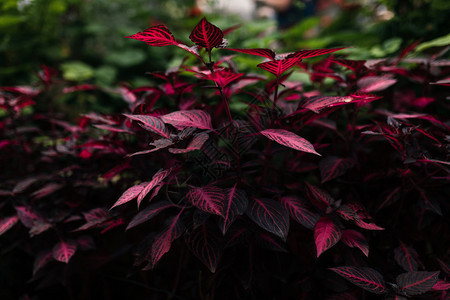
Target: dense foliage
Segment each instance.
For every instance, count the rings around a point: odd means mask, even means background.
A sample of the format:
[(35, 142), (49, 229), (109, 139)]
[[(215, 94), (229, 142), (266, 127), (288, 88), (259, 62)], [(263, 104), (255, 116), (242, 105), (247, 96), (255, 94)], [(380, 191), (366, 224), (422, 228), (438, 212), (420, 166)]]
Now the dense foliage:
[[(237, 45), (228, 45), (224, 37), (237, 28), (220, 29), (203, 18), (189, 36), (192, 46), (180, 41), (165, 25), (159, 24), (128, 37), (156, 47), (179, 47), (196, 59), (183, 60), (179, 66), (151, 74), (157, 84), (135, 88), (125, 85), (114, 88), (66, 82), (56, 70), (44, 66), (40, 73), (40, 81), (32, 86), (5, 86), (0, 88), (0, 104), (4, 112), (0, 123), (1, 201), (0, 212), (2, 299), (50, 299), (130, 298), (223, 299), (446, 299), (449, 287), (448, 242), (449, 156), (449, 108), (447, 103), (450, 65), (443, 51), (419, 58), (407, 58), (417, 43), (407, 48), (396, 58), (376, 60), (351, 60), (338, 54), (346, 47), (297, 51), (281, 54), (265, 48), (241, 48)], [(58, 99), (84, 92), (99, 98), (118, 94), (125, 103), (120, 113), (85, 113), (75, 123), (66, 121), (66, 115), (55, 109)], [(266, 75), (241, 72), (234, 57), (255, 56)], [(307, 81), (295, 80), (302, 73)]]

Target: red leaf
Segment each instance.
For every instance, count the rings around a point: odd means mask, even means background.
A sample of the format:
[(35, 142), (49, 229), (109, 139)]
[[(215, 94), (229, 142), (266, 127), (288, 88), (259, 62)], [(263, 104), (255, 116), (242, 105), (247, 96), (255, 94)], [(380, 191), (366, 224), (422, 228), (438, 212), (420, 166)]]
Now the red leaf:
[(174, 154), (186, 153), (197, 150), (201, 149), (204, 143), (208, 140), (209, 136), (207, 133), (200, 133), (196, 135), (195, 135), (188, 145), (186, 149), (169, 148), (168, 151)]
[(319, 167), (322, 180), (321, 182), (323, 183), (330, 180), (338, 177), (346, 173), (348, 169), (352, 168), (355, 164), (353, 159), (347, 158), (341, 158), (333, 156), (329, 156), (319, 161)]
[(176, 45), (178, 44), (175, 39), (173, 35), (165, 25), (156, 25), (136, 34), (127, 37), (125, 38), (137, 39), (135, 40), (143, 41), (149, 45), (159, 47), (171, 45)]
[(325, 251), (329, 249), (333, 246), (340, 240), (342, 232), (340, 228), (333, 222), (331, 218), (326, 216), (319, 219), (316, 223), (314, 230), (314, 237), (316, 246), (317, 254), (317, 258)]
[(450, 283), (447, 282), (443, 280), (438, 280), (434, 286), (432, 288), (433, 290), (438, 291), (445, 291), (450, 289)]
[(268, 49), (261, 48), (249, 49), (228, 48), (227, 48), (225, 49), (228, 50), (248, 54), (265, 57), (270, 59), (274, 60), (276, 55), (272, 50)]
[(293, 53), (288, 55), (288, 58), (295, 58), (304, 59), (317, 56), (328, 54), (340, 50), (348, 48), (349, 47), (344, 47), (340, 48), (322, 49), (303, 50), (297, 51)]
[(147, 115), (134, 115), (124, 114), (126, 117), (136, 121), (142, 122), (143, 126), (145, 129), (155, 133), (166, 138), (170, 138), (170, 133), (163, 122), (159, 118)]
[(215, 273), (217, 265), (221, 256), (222, 252), (221, 242), (218, 235), (213, 232), (204, 224), (196, 230), (188, 235), (185, 236), (185, 240), (187, 245), (197, 258), (201, 260), (203, 264), (205, 264), (212, 273)]
[(418, 255), (416, 251), (412, 248), (408, 247), (402, 242), (400, 242), (400, 246), (395, 249), (394, 252), (395, 256), (394, 256), (397, 263), (406, 271), (412, 272), (418, 270)]
[(284, 59), (278, 60), (273, 60), (261, 63), (256, 66), (258, 67), (269, 72), (273, 74), (277, 77), (280, 77), (282, 73), (283, 73), (292, 67), (298, 62), (299, 58), (288, 58)]
[(290, 215), (293, 219), (307, 228), (312, 230), (320, 216), (314, 212), (309, 209), (304, 201), (294, 196), (287, 196), (279, 198), (283, 205), (288, 211)]
[(33, 268), (33, 275), (34, 275), (49, 262), (53, 259), (53, 254), (51, 249), (45, 251), (43, 251), (37, 254), (37, 255), (34, 261)]
[(74, 241), (70, 241), (64, 242), (66, 241), (61, 241), (53, 247), (52, 254), (53, 254), (53, 258), (61, 262), (68, 263), (69, 261), (76, 251), (77, 247), (77, 243)]
[(211, 118), (209, 114), (201, 110), (185, 110), (181, 111), (177, 111), (161, 116), (161, 120), (165, 123), (170, 124), (177, 128), (177, 129), (181, 130), (187, 127), (193, 127), (201, 129), (212, 129)]
[(333, 198), (325, 191), (321, 189), (314, 185), (310, 184), (306, 182), (306, 184), (308, 191), (309, 197), (312, 203), (317, 207), (323, 211), (326, 211), (328, 207), (329, 207), (335, 202)]
[(360, 89), (359, 91), (362, 92), (366, 93), (385, 90), (387, 88), (394, 84), (398, 80), (388, 77), (384, 76), (367, 76), (358, 80), (357, 84)]
[(7, 231), (11, 228), (17, 223), (19, 219), (18, 216), (14, 215), (16, 216), (7, 217), (0, 220), (0, 235), (4, 234)]
[(218, 86), (223, 87), (227, 86), (229, 84), (244, 75), (244, 73), (237, 73), (227, 68), (221, 68), (207, 75), (206, 78), (215, 82)]
[(308, 109), (316, 113), (319, 113), (321, 109), (334, 106), (341, 105), (349, 103), (353, 101), (353, 97), (349, 96), (315, 96), (307, 99), (303, 105), (303, 109), (304, 108)]
[(182, 209), (176, 216), (169, 220), (164, 230), (156, 236), (152, 246), (151, 259), (151, 267), (153, 268), (160, 259), (166, 253), (170, 250), (171, 244), (174, 240), (181, 236), (185, 228), (183, 224), (179, 219), (183, 211)]
[(425, 293), (430, 290), (431, 290), (438, 280), (439, 271), (435, 272), (428, 272), (422, 271), (420, 272), (409, 272), (401, 274), (396, 278), (396, 282), (399, 287), (402, 294), (406, 296), (412, 296), (419, 295)]
[(236, 185), (231, 188), (226, 190), (226, 196), (224, 199), (224, 204), (225, 202), (224, 208), (223, 219), (219, 219), (219, 223), (222, 233), (225, 235), (226, 232), (231, 225), (238, 216), (243, 214), (248, 206), (248, 199), (245, 192), (236, 189)]
[(222, 216), (223, 218), (224, 214), (225, 195), (223, 190), (215, 186), (209, 185), (210, 186), (196, 187), (192, 188), (187, 194), (186, 196), (192, 204), (200, 209), (205, 212)]
[(287, 210), (278, 202), (274, 200), (264, 198), (260, 199), (254, 198), (249, 205), (247, 209), (247, 214), (250, 218), (253, 221), (262, 228), (278, 236), (285, 241), (286, 240), (289, 228), (289, 214)]
[(145, 182), (138, 185), (136, 185), (127, 189), (116, 202), (110, 209), (128, 202), (132, 200), (137, 197), (148, 183), (149, 182)]
[(377, 271), (371, 268), (365, 267), (341, 266), (343, 267), (331, 268), (330, 269), (351, 282), (356, 285), (366, 290), (376, 294), (382, 294), (386, 292), (386, 285), (384, 280), (381, 274)]
[(163, 201), (152, 204), (147, 207), (136, 215), (134, 217), (130, 222), (127, 227), (126, 230), (130, 229), (145, 222), (149, 220), (164, 210), (171, 207), (176, 207), (178, 206), (166, 200), (163, 200)]
[(355, 247), (359, 248), (368, 258), (369, 250), (369, 246), (367, 241), (363, 235), (359, 232), (354, 230), (343, 230), (342, 233), (341, 241), (347, 245), (348, 246), (353, 248)]
[(222, 43), (224, 35), (222, 31), (219, 28), (207, 21), (205, 17), (200, 20), (200, 21), (195, 27), (189, 37), (191, 40), (199, 46), (208, 49), (206, 50), (210, 50), (213, 48), (218, 46)]
[(267, 129), (259, 132), (268, 138), (282, 145), (301, 151), (318, 155), (320, 156), (320, 154), (316, 152), (313, 146), (310, 142), (294, 133), (288, 131), (283, 129)]
[(156, 186), (162, 182), (171, 171), (172, 169), (163, 170), (161, 169), (153, 176), (151, 181), (143, 188), (138, 197), (137, 200), (138, 207), (139, 207), (141, 202), (150, 191)]

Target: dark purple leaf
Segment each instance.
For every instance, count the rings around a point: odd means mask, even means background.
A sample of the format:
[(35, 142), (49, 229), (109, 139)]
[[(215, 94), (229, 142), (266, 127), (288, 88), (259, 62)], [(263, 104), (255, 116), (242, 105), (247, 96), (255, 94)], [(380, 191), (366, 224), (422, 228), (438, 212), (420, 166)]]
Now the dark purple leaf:
[(386, 292), (386, 285), (384, 280), (381, 274), (377, 271), (371, 268), (365, 267), (341, 266), (343, 267), (331, 268), (330, 269), (351, 282), (356, 285), (366, 290), (376, 294), (382, 294)]
[(348, 68), (356, 72), (358, 72), (362, 70), (366, 70), (367, 69), (365, 66), (366, 61), (364, 60), (356, 60), (336, 59), (330, 59), (330, 61), (338, 64)]
[(143, 126), (145, 129), (155, 133), (165, 138), (170, 138), (170, 133), (163, 122), (159, 118), (147, 115), (134, 115), (124, 114), (124, 116), (133, 120), (141, 122), (144, 126)]
[(39, 252), (36, 257), (34, 261), (33, 268), (33, 275), (34, 275), (42, 268), (48, 263), (53, 260), (53, 253), (51, 249), (48, 250)]
[(51, 194), (56, 191), (62, 188), (63, 186), (62, 184), (54, 183), (49, 183), (35, 191), (30, 195), (32, 195), (34, 199), (39, 199)]
[(42, 219), (39, 215), (34, 212), (31, 208), (23, 206), (16, 206), (15, 208), (17, 212), (19, 219), (24, 226), (28, 228), (31, 228), (35, 222)]
[(322, 183), (338, 177), (346, 173), (348, 169), (352, 168), (355, 164), (354, 160), (350, 158), (341, 158), (334, 156), (328, 156), (320, 161), (319, 168), (322, 180)]
[(229, 50), (242, 53), (248, 54), (265, 57), (274, 60), (275, 58), (276, 53), (269, 49), (260, 48), (252, 49), (244, 49), (230, 48), (226, 48), (226, 50)]
[(77, 238), (76, 241), (77, 244), (79, 249), (84, 251), (91, 250), (96, 248), (95, 245), (94, 238), (93, 240), (92, 236), (84, 235)]
[(171, 169), (163, 170), (162, 169), (155, 173), (151, 181), (146, 184), (140, 193), (137, 199), (138, 208), (139, 207), (141, 202), (150, 191), (156, 186), (162, 182), (171, 171)]
[(288, 250), (287, 250), (285, 245), (272, 235), (266, 232), (261, 232), (258, 236), (258, 244), (262, 247), (269, 250), (273, 251), (280, 252), (288, 253)]
[(128, 202), (132, 200), (138, 196), (144, 188), (144, 187), (148, 185), (148, 182), (145, 182), (134, 186), (127, 189), (116, 202), (110, 209)]
[(168, 151), (174, 154), (186, 153), (197, 150), (201, 149), (201, 148), (208, 139), (209, 137), (210, 136), (206, 133), (199, 133), (194, 136), (188, 145), (185, 149), (169, 148)]
[(273, 60), (261, 63), (256, 66), (258, 67), (269, 72), (273, 74), (277, 77), (280, 77), (282, 73), (283, 73), (288, 70), (292, 67), (298, 62), (299, 58), (288, 58), (284, 59), (278, 60)]
[(316, 113), (319, 113), (322, 109), (339, 105), (350, 103), (353, 101), (353, 97), (349, 96), (314, 96), (309, 98), (304, 102), (303, 107), (304, 108), (308, 109)]
[(222, 44), (223, 39), (224, 35), (222, 31), (217, 27), (209, 22), (208, 22), (206, 18), (202, 18), (198, 24), (195, 27), (189, 37), (191, 40), (199, 46), (208, 49), (206, 50), (211, 50), (212, 48), (217, 47)]
[(201, 129), (212, 129), (211, 118), (209, 114), (201, 110), (186, 110), (182, 111), (178, 111), (174, 112), (161, 116), (161, 120), (165, 123), (170, 124), (180, 130), (184, 129), (187, 127), (193, 127)]
[(236, 189), (236, 185), (231, 188), (225, 191), (226, 195), (224, 199), (224, 207), (223, 220), (222, 218), (218, 221), (222, 232), (225, 235), (226, 232), (231, 225), (238, 216), (244, 213), (248, 205), (248, 199), (246, 195), (243, 191)]
[(165, 25), (156, 25), (136, 34), (125, 37), (128, 38), (135, 39), (141, 41), (143, 41), (149, 45), (159, 47), (171, 45), (176, 45), (178, 44), (172, 34), (169, 30)]
[(353, 248), (355, 247), (359, 248), (368, 258), (369, 250), (369, 246), (367, 241), (363, 235), (359, 232), (354, 230), (347, 229), (349, 230), (343, 230), (342, 232), (341, 241), (347, 245), (348, 246)]
[(436, 260), (437, 260), (442, 270), (448, 275), (450, 275), (450, 265), (442, 260), (437, 258)]
[(401, 190), (402, 190), (401, 187), (396, 187), (388, 194), (384, 200), (378, 207), (376, 211), (378, 211), (385, 207), (389, 206), (395, 203), (400, 198)]
[(267, 129), (260, 132), (261, 134), (274, 141), (282, 145), (301, 151), (318, 155), (320, 156), (320, 154), (316, 152), (313, 146), (310, 142), (303, 138), (289, 131), (282, 129)]
[(409, 272), (401, 274), (396, 278), (396, 282), (399, 288), (401, 293), (406, 296), (413, 296), (422, 294), (432, 289), (432, 288), (436, 283), (438, 281), (439, 271), (435, 272), (428, 272), (422, 271), (420, 272)]
[(389, 77), (375, 76), (367, 76), (358, 80), (357, 85), (358, 83), (359, 91), (362, 92), (367, 93), (380, 91), (384, 90), (394, 84), (397, 80)]
[(204, 211), (209, 213), (218, 215), (224, 217), (224, 212), (225, 198), (226, 196), (224, 190), (215, 186), (209, 185), (210, 186), (196, 187), (190, 189), (186, 196), (189, 201), (195, 206)]
[(406, 271), (410, 272), (417, 271), (418, 269), (418, 255), (416, 251), (412, 248), (408, 247), (402, 242), (400, 242), (400, 246), (395, 249), (394, 252), (395, 256), (394, 256), (397, 263)]
[(7, 231), (11, 228), (17, 223), (19, 219), (17, 215), (12, 216), (8, 217), (7, 217), (0, 220), (0, 235), (4, 234)]
[(310, 210), (304, 201), (294, 196), (286, 196), (279, 199), (283, 205), (288, 211), (290, 215), (293, 219), (307, 228), (312, 230), (314, 227), (317, 221), (320, 217), (317, 213)]
[(262, 228), (278, 236), (285, 241), (289, 230), (289, 214), (287, 210), (281, 205), (281, 203), (271, 199), (263, 199), (254, 198), (249, 204), (247, 210), (247, 214), (253, 222), (254, 222)]
[(34, 222), (33, 226), (30, 228), (29, 233), (30, 237), (33, 237), (47, 230), (53, 226), (49, 223), (43, 220), (37, 220), (39, 221)]
[(54, 246), (52, 252), (54, 260), (55, 259), (61, 262), (68, 263), (71, 258), (75, 253), (77, 249), (77, 243), (74, 241), (69, 240), (71, 241), (62, 241), (58, 243)]
[(178, 207), (178, 206), (166, 200), (163, 200), (163, 201), (151, 204), (143, 210), (141, 211), (131, 220), (126, 229), (127, 230), (136, 226), (149, 220), (164, 210), (171, 207)]
[(333, 246), (340, 240), (342, 233), (341, 229), (334, 223), (332, 219), (327, 216), (324, 216), (317, 221), (315, 225), (314, 232), (314, 237), (317, 253), (317, 258), (325, 251), (329, 249)]
[(14, 193), (15, 194), (24, 192), (26, 189), (36, 182), (43, 179), (46, 179), (46, 176), (42, 176), (38, 175), (40, 176), (36, 176), (25, 179), (18, 182), (14, 187), (12, 191), (12, 193)]
[(216, 269), (222, 253), (222, 243), (218, 235), (213, 232), (204, 224), (193, 232), (189, 234), (185, 235), (185, 239), (186, 243), (189, 248), (200, 261), (213, 273), (215, 273)]
[(306, 184), (310, 200), (314, 205), (323, 211), (326, 211), (328, 207), (329, 207), (335, 202), (333, 198), (325, 191), (321, 189), (314, 185), (310, 184), (306, 182)]

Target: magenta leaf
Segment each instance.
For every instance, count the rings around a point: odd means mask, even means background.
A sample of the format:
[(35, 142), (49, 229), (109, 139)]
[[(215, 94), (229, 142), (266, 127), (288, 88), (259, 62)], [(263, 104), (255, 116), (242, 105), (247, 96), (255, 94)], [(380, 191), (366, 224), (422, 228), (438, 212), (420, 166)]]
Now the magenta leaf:
[(222, 218), (218, 221), (222, 232), (224, 236), (228, 229), (234, 221), (238, 216), (244, 213), (248, 205), (248, 199), (246, 195), (243, 191), (236, 189), (236, 185), (231, 188), (226, 190), (226, 195), (224, 199), (225, 204), (224, 207), (223, 220)]
[(11, 228), (17, 223), (19, 219), (17, 215), (12, 216), (8, 217), (7, 217), (0, 220), (0, 235), (4, 234), (7, 231)]
[(394, 257), (396, 261), (405, 271), (409, 272), (413, 272), (418, 270), (418, 255), (416, 251), (412, 248), (408, 247), (402, 242), (400, 242), (400, 246), (395, 249), (394, 252), (395, 256)]
[(200, 20), (200, 21), (195, 27), (189, 37), (193, 42), (199, 46), (208, 49), (206, 50), (211, 50), (212, 48), (217, 47), (222, 44), (223, 39), (224, 35), (222, 31), (219, 28), (207, 21), (205, 17)]
[(160, 260), (162, 256), (170, 250), (171, 244), (174, 240), (181, 236), (185, 228), (183, 224), (180, 219), (181, 215), (183, 211), (182, 209), (177, 215), (169, 220), (164, 230), (158, 234), (155, 238), (153, 242), (151, 254), (151, 259), (150, 263), (152, 268), (156, 265), (156, 263)]
[(306, 184), (310, 200), (314, 205), (323, 211), (326, 211), (328, 207), (329, 207), (335, 202), (334, 200), (326, 191), (321, 189), (314, 185), (310, 184), (306, 182)]
[(349, 47), (343, 47), (339, 48), (321, 49), (304, 50), (300, 50), (288, 55), (288, 58), (293, 58), (304, 59), (308, 58), (327, 54), (348, 48)]
[(315, 96), (308, 98), (303, 105), (303, 109), (304, 108), (308, 109), (316, 113), (319, 113), (322, 109), (334, 106), (350, 103), (353, 101), (353, 97), (349, 96)]
[(269, 49), (260, 48), (250, 49), (244, 49), (230, 48), (226, 48), (226, 50), (229, 50), (242, 53), (248, 54), (265, 57), (269, 59), (275, 60), (276, 53)]
[(364, 254), (364, 255), (368, 257), (369, 251), (369, 247), (368, 243), (366, 239), (360, 232), (353, 230), (348, 229), (342, 231), (341, 241), (348, 246), (352, 248), (356, 247), (360, 249)]
[(278, 78), (280, 77), (282, 73), (283, 73), (292, 67), (298, 62), (299, 58), (287, 58), (279, 60), (272, 60), (258, 64), (257, 67), (258, 67), (269, 72), (273, 74)]
[(236, 80), (244, 75), (244, 73), (237, 73), (227, 68), (221, 68), (207, 75), (206, 78), (215, 82), (218, 86), (223, 87), (227, 86), (227, 85)]
[(313, 146), (310, 142), (294, 133), (283, 129), (267, 129), (260, 132), (261, 134), (274, 141), (282, 145), (301, 151), (318, 155), (320, 156), (320, 154), (316, 152)]
[(438, 280), (434, 286), (433, 285), (432, 290), (439, 291), (445, 291), (450, 289), (450, 283), (447, 282), (443, 280)]
[(333, 246), (340, 240), (342, 233), (341, 229), (336, 225), (330, 217), (324, 216), (317, 221), (314, 230), (314, 237), (316, 246), (317, 254), (317, 258), (325, 251), (329, 249)]
[(24, 226), (31, 229), (35, 222), (42, 219), (38, 214), (34, 212), (31, 208), (23, 206), (16, 206), (15, 208), (17, 212), (19, 219)]
[(178, 44), (175, 39), (173, 35), (166, 26), (161, 24), (159, 25), (153, 26), (143, 31), (133, 35), (125, 37), (128, 38), (135, 39), (146, 43), (151, 46), (161, 47), (171, 45), (176, 45)]
[(309, 209), (304, 200), (302, 200), (294, 196), (287, 196), (279, 198), (283, 205), (288, 211), (290, 215), (293, 219), (307, 228), (312, 230), (320, 216), (314, 212)]
[(29, 232), (30, 237), (36, 236), (52, 227), (52, 224), (49, 223), (43, 220), (37, 220), (30, 229)]
[(75, 231), (80, 231), (85, 230), (99, 226), (101, 224), (106, 221), (110, 218), (110, 216), (105, 208), (96, 208), (84, 213), (83, 214), (86, 222), (88, 222), (74, 230)]
[(365, 267), (341, 266), (343, 267), (331, 268), (330, 269), (351, 282), (356, 285), (370, 292), (377, 294), (382, 294), (386, 292), (386, 285), (384, 280), (381, 274), (377, 271), (371, 268)]
[(61, 262), (68, 263), (71, 258), (75, 253), (77, 249), (77, 243), (74, 241), (71, 240), (67, 241), (62, 241), (58, 243), (54, 246), (52, 251), (53, 257), (56, 260)]
[(218, 235), (213, 232), (204, 224), (190, 234), (185, 235), (186, 244), (189, 248), (194, 254), (212, 273), (215, 273), (216, 269), (222, 253), (222, 244), (220, 239)]
[(346, 173), (348, 169), (352, 168), (355, 164), (354, 160), (350, 158), (341, 158), (334, 156), (328, 156), (320, 161), (319, 168), (322, 180), (322, 183), (326, 182), (330, 180), (338, 177)]
[(206, 133), (200, 133), (196, 135), (195, 135), (188, 145), (186, 149), (169, 148), (168, 151), (174, 154), (186, 153), (197, 150), (201, 149), (201, 148), (208, 139), (209, 137), (210, 136)]
[(124, 114), (124, 116), (133, 120), (141, 122), (144, 125), (143, 128), (159, 135), (165, 138), (170, 138), (170, 133), (163, 122), (159, 118), (147, 115), (134, 115)]
[(432, 288), (436, 283), (438, 281), (439, 271), (435, 272), (429, 272), (421, 271), (419, 272), (409, 272), (401, 274), (396, 278), (396, 282), (399, 288), (401, 293), (406, 296), (413, 296), (422, 294), (432, 289)]
[(397, 80), (389, 77), (383, 76), (367, 76), (358, 80), (357, 84), (360, 90), (358, 91), (366, 93), (381, 91), (384, 90), (392, 85), (397, 82)]
[(141, 202), (150, 191), (156, 186), (162, 182), (171, 171), (171, 169), (164, 170), (162, 169), (155, 173), (151, 181), (146, 184), (140, 193), (137, 199), (138, 208), (139, 207)]
[(261, 198), (262, 199), (254, 198), (248, 206), (247, 210), (247, 214), (253, 222), (254, 222), (262, 228), (278, 236), (285, 241), (286, 240), (289, 228), (289, 214), (287, 210), (278, 202), (274, 200)]
[(215, 186), (210, 185), (206, 186), (200, 187), (195, 187), (190, 189), (186, 196), (189, 201), (195, 206), (205, 212), (218, 215), (224, 217), (224, 213), (225, 195), (224, 190)]
[(149, 182), (145, 182), (134, 186), (127, 189), (116, 202), (110, 209), (128, 202), (132, 200), (137, 197), (148, 183)]
[(212, 129), (211, 118), (209, 114), (201, 110), (184, 110), (180, 111), (177, 111), (161, 116), (161, 119), (164, 123), (173, 125), (175, 127), (180, 130), (184, 129), (188, 127), (193, 127), (201, 129)]
[(178, 206), (166, 200), (163, 200), (163, 201), (151, 204), (143, 210), (141, 211), (136, 215), (134, 217), (130, 222), (126, 228), (126, 230), (128, 230), (147, 221), (148, 221), (165, 209), (172, 207), (178, 207)]
[(32, 195), (34, 199), (39, 199), (51, 194), (58, 190), (62, 188), (63, 186), (62, 184), (54, 183), (48, 183), (39, 189), (35, 191), (30, 195)]
[(33, 266), (33, 274), (34, 276), (37, 272), (51, 261), (53, 260), (53, 254), (51, 249), (47, 250), (45, 250), (38, 253), (34, 261)]

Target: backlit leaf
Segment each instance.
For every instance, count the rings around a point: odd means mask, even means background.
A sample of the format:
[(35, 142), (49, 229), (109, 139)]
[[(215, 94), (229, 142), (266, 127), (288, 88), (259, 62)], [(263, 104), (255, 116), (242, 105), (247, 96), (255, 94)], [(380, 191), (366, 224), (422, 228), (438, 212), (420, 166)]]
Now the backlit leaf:
[(228, 50), (248, 54), (265, 57), (273, 60), (274, 59), (276, 54), (272, 50), (268, 49), (261, 48), (249, 49), (228, 48), (227, 48), (225, 49)]
[(300, 50), (288, 55), (288, 58), (295, 58), (304, 59), (312, 57), (314, 57), (327, 54), (348, 48), (349, 47), (343, 47), (341, 48), (319, 49), (304, 50)]
[(128, 38), (135, 39), (141, 41), (143, 41), (149, 45), (159, 47), (171, 45), (178, 45), (173, 35), (166, 26), (162, 24), (160, 25), (153, 26), (143, 31), (133, 35), (125, 37)]
[(377, 76), (367, 76), (358, 80), (357, 84), (359, 88), (359, 91), (362, 92), (367, 93), (380, 91), (384, 90), (392, 85), (397, 82), (397, 80), (389, 77)]
[(301, 151), (318, 155), (320, 156), (320, 154), (316, 152), (313, 146), (310, 142), (294, 133), (283, 129), (267, 129), (259, 132), (268, 138), (282, 145)]
[(208, 22), (206, 18), (202, 18), (198, 24), (195, 27), (189, 37), (191, 40), (199, 46), (205, 48), (209, 50), (222, 44), (223, 39), (224, 35), (222, 31), (217, 27), (209, 22)]
[(377, 271), (371, 268), (365, 267), (343, 266), (342, 267), (330, 268), (330, 269), (351, 282), (356, 285), (366, 290), (376, 294), (382, 294), (386, 292), (386, 285), (384, 280), (381, 274)]
[(61, 262), (68, 263), (71, 258), (75, 253), (77, 248), (77, 243), (74, 241), (61, 241), (54, 246), (52, 251), (53, 255), (53, 258)]
[(317, 258), (325, 251), (329, 249), (333, 246), (340, 240), (342, 233), (341, 229), (334, 223), (332, 219), (327, 216), (324, 216), (317, 221), (314, 230), (314, 238), (316, 246), (317, 254)]
[(276, 60), (272, 60), (258, 64), (257, 67), (258, 67), (269, 72), (273, 74), (277, 77), (280, 77), (282, 73), (283, 73), (288, 70), (292, 67), (298, 62), (299, 58), (285, 58), (287, 59)]

